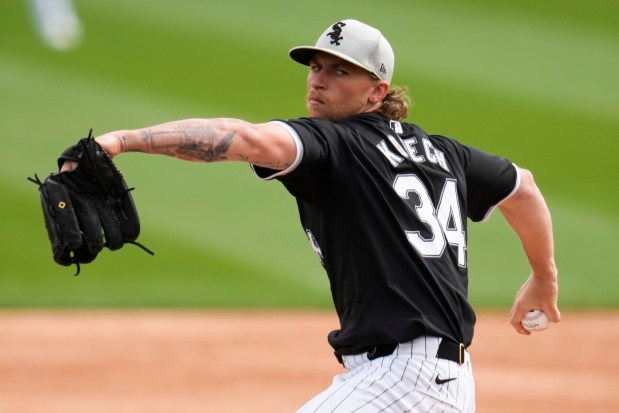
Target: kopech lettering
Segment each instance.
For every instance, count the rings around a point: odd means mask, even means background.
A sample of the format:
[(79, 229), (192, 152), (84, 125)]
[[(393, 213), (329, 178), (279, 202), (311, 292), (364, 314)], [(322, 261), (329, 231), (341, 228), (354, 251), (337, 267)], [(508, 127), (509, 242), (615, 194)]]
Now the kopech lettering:
[[(449, 168), (447, 164), (445, 156), (443, 152), (435, 148), (430, 140), (426, 138), (422, 138), (422, 144), (420, 148), (416, 138), (412, 137), (402, 140), (390, 135), (386, 135), (393, 149), (391, 149), (385, 140), (380, 141), (376, 146), (382, 154), (383, 154), (393, 167), (399, 166), (406, 158), (418, 163), (428, 161), (433, 164), (437, 164), (444, 170), (449, 172)], [(425, 155), (420, 154), (421, 149)]]

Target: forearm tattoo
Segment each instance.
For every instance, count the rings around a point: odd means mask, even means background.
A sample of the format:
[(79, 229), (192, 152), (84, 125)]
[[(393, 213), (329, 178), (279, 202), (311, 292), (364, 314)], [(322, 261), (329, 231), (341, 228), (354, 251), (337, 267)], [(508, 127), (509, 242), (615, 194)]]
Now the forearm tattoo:
[(276, 143), (264, 137), (257, 126), (238, 119), (225, 119), (191, 119), (163, 124), (139, 130), (127, 131), (117, 135), (120, 142), (120, 152), (140, 152), (165, 155), (195, 162), (242, 161), (270, 169), (281, 170), (288, 168), (291, 164), (291, 160), (284, 160), (285, 152), (279, 151)]
[(219, 120), (207, 123), (180, 123), (169, 128), (161, 127), (148, 128), (140, 131), (140, 143), (138, 148), (129, 148), (126, 141), (122, 144), (127, 151), (140, 151), (165, 155), (196, 162), (212, 162), (228, 160), (228, 151), (236, 133), (223, 127), (224, 123)]

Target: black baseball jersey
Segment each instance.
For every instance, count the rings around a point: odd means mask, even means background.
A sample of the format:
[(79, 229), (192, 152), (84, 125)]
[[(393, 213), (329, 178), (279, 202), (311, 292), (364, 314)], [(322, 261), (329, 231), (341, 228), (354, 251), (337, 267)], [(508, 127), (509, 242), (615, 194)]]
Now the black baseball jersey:
[(509, 161), (438, 135), (427, 135), (419, 126), (387, 120), (377, 113), (366, 113), (338, 122), (314, 118), (302, 118), (283, 122), (297, 142), (298, 155), (295, 163), (283, 172), (254, 167), (257, 174), (264, 179), (279, 179), (296, 199), (302, 225), (329, 278), (333, 300), (340, 322), (340, 329), (329, 333), (329, 342), (340, 354), (355, 354), (367, 351), (376, 345), (406, 342), (422, 335), (439, 336), (470, 345), (476, 316), (467, 299), (468, 282), (467, 265), (467, 217), (474, 221), (483, 220), (497, 204), (508, 197), (518, 186), (519, 176), (517, 168)]

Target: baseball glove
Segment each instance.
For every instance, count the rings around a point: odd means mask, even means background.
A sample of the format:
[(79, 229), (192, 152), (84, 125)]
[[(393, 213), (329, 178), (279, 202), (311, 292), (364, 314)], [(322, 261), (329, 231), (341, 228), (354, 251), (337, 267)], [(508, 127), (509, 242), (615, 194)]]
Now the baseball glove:
[(27, 178), (39, 186), (40, 195), (45, 225), (51, 244), (54, 262), (64, 266), (77, 265), (77, 276), (80, 272), (80, 265), (92, 262), (104, 247), (114, 250), (122, 248), (125, 243), (135, 244), (153, 256), (151, 251), (136, 241), (140, 232), (140, 225), (137, 211), (130, 192), (121, 173), (116, 167), (110, 157), (92, 136), (92, 128), (89, 135), (64, 151), (58, 159), (59, 172), (65, 161), (73, 161), (79, 164), (73, 171), (52, 173), (42, 182), (35, 173), (35, 178)]

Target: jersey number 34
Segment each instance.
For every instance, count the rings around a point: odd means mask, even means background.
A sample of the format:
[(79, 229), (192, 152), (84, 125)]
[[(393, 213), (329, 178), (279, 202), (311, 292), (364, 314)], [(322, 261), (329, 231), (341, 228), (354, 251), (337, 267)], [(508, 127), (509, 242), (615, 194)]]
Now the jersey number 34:
[(409, 201), (411, 192), (416, 193), (419, 198), (419, 202), (415, 204), (415, 211), (419, 220), (426, 224), (430, 230), (431, 236), (423, 239), (419, 231), (405, 230), (407, 239), (420, 255), (427, 257), (441, 257), (448, 243), (457, 248), (458, 265), (466, 268), (466, 239), (459, 200), (457, 194), (457, 182), (453, 179), (446, 179), (442, 191), (438, 205), (435, 207), (426, 187), (417, 175), (412, 175), (398, 175), (393, 184), (394, 189), (401, 198)]

